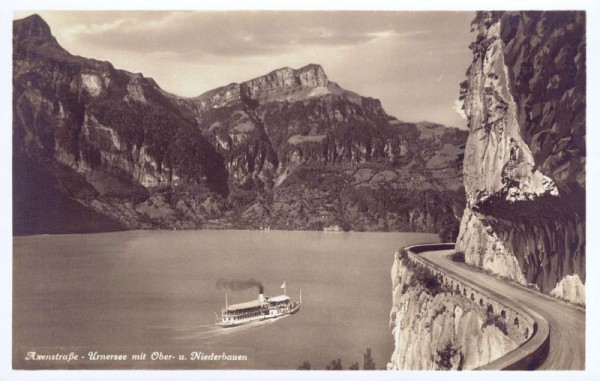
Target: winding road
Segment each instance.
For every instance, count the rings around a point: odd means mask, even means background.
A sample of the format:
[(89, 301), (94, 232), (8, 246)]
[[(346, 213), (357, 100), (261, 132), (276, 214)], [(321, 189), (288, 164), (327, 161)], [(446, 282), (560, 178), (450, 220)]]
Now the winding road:
[(581, 308), (495, 277), (491, 276), (476, 268), (465, 264), (451, 261), (449, 256), (454, 250), (436, 250), (434, 251), (423, 251), (419, 255), (431, 262), (441, 269), (447, 269), (485, 289), (498, 293), (536, 312), (548, 321), (550, 329), (550, 346), (547, 358), (537, 369), (554, 370), (585, 370), (585, 310)]

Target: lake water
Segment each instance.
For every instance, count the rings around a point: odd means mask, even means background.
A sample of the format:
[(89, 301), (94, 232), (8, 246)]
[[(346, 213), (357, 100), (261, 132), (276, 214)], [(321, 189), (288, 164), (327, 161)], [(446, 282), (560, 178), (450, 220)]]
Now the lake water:
[[(423, 242), (438, 242), (433, 234), (407, 233), (337, 233), (270, 231), (135, 231), (126, 232), (80, 235), (46, 235), (14, 238), (13, 363), (16, 368), (192, 368), (295, 369), (304, 361), (310, 362), (313, 369), (324, 369), (330, 360), (340, 358), (345, 369), (353, 362), (362, 364), (364, 351), (370, 346), (378, 369), (385, 368), (394, 347), (389, 322), (392, 290), (390, 276), (393, 254), (400, 246)], [(235, 292), (217, 289), (218, 278), (245, 280), (250, 278), (260, 280), (269, 296), (280, 294), (280, 285), (286, 280), (288, 295), (295, 299), (302, 288), (303, 307), (299, 313), (277, 320), (244, 327), (223, 329), (214, 326), (215, 315), (224, 305), (227, 291), (230, 304), (257, 298), (256, 288)], [(248, 356), (246, 361), (191, 360), (191, 352)], [(77, 361), (25, 360), (27, 352), (44, 355), (75, 353), (80, 356)], [(99, 361), (90, 359), (89, 353), (127, 355), (127, 360)], [(151, 360), (153, 352), (177, 356), (171, 360)], [(147, 353), (146, 360), (132, 360), (131, 355)]]

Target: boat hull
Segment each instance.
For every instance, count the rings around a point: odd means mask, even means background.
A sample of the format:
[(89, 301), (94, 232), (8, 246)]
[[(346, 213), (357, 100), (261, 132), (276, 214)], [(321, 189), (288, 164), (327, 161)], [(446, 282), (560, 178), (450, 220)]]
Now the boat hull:
[(260, 317), (256, 318), (252, 318), (245, 320), (234, 321), (232, 322), (230, 321), (226, 322), (221, 320), (216, 322), (216, 325), (223, 328), (237, 327), (261, 322), (267, 320), (271, 320), (279, 318), (296, 313), (300, 310), (301, 306), (301, 302), (297, 302), (295, 306), (293, 306), (290, 310), (280, 314), (274, 315), (264, 315)]
[(226, 322), (218, 321), (217, 324), (219, 327), (226, 328), (243, 326), (257, 323), (269, 319), (268, 317), (263, 317), (265, 318), (251, 320), (234, 322)]

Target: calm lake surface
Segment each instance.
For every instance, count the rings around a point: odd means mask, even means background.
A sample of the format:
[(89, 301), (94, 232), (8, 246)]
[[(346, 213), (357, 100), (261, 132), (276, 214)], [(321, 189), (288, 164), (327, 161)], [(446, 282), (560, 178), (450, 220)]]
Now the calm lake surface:
[[(364, 351), (370, 346), (378, 369), (385, 368), (393, 349), (393, 341), (389, 325), (392, 293), (390, 275), (394, 252), (401, 246), (423, 242), (438, 242), (436, 235), (415, 233), (340, 233), (269, 231), (132, 231), (126, 232), (80, 235), (46, 235), (14, 238), (13, 364), (18, 368), (199, 368), (296, 369), (303, 361), (309, 361), (314, 369), (324, 369), (330, 360), (340, 358), (345, 369), (353, 362), (362, 364)], [(286, 280), (288, 295), (295, 299), (302, 288), (303, 307), (299, 313), (281, 319), (242, 327), (225, 329), (214, 327), (215, 315), (225, 305), (225, 292), (231, 304), (257, 298), (257, 288), (234, 292), (217, 289), (216, 284), (218, 279), (258, 279), (264, 284), (266, 296), (281, 294), (280, 285)], [(39, 354), (74, 353), (86, 358), (70, 362), (24, 360), (30, 350)], [(248, 356), (247, 361), (199, 361), (190, 359), (191, 352)], [(129, 355), (126, 361), (91, 361), (88, 353)], [(150, 360), (152, 352), (186, 356), (186, 360)], [(131, 355), (147, 352), (146, 360), (132, 360)]]

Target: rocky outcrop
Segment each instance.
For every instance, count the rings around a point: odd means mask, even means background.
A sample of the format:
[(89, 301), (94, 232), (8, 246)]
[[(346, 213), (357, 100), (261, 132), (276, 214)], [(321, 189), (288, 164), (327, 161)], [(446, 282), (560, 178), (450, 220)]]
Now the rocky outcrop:
[(323, 69), (320, 65), (311, 64), (296, 70), (292, 69), (288, 67), (276, 70), (264, 76), (245, 82), (240, 85), (240, 90), (242, 97), (260, 103), (265, 103), (271, 101), (277, 101), (297, 99), (306, 97), (323, 95), (329, 92), (328, 87), (329, 81)]
[(523, 284), (531, 284), (543, 292), (580, 304), (585, 304), (585, 148), (585, 13), (578, 12), (479, 12), (472, 24), (478, 36), (471, 46), (474, 57), (467, 73), (468, 79), (462, 84), (460, 98), (469, 123), (470, 134), (465, 148), (464, 167), (464, 183), (467, 196), (467, 206), (463, 216), (457, 248), (465, 252), (467, 262)]
[(314, 96), (320, 96), (330, 93), (329, 87), (330, 83), (321, 65), (311, 64), (296, 70), (287, 67), (276, 70), (266, 75), (239, 84), (235, 83), (209, 91), (191, 100), (200, 111), (230, 106), (241, 103), (252, 104), (261, 104), (270, 102), (291, 101), (304, 99)]
[(212, 108), (217, 108), (230, 106), (240, 102), (241, 100), (240, 85), (236, 83), (233, 83), (226, 86), (215, 89), (205, 93), (196, 98), (193, 99), (193, 102), (200, 112)]
[[(395, 253), (395, 260), (392, 269), (393, 299), (390, 324), (394, 335), (395, 348), (387, 368), (393, 370), (465, 370), (477, 368), (503, 356), (519, 346), (526, 338), (515, 326), (506, 323), (502, 317), (494, 316), (483, 306), (449, 286), (441, 283), (431, 274), (409, 261), (404, 250)], [(449, 361), (445, 364), (441, 356), (449, 346), (452, 350), (447, 352)]]

